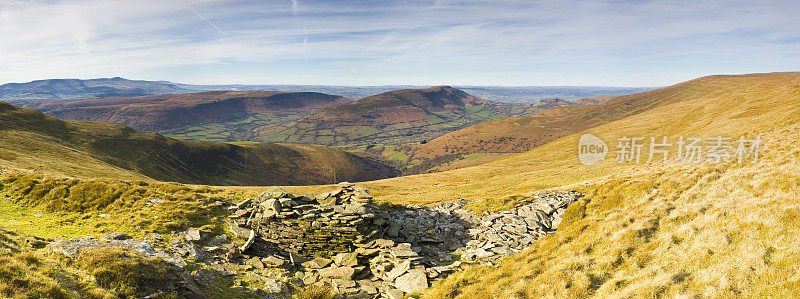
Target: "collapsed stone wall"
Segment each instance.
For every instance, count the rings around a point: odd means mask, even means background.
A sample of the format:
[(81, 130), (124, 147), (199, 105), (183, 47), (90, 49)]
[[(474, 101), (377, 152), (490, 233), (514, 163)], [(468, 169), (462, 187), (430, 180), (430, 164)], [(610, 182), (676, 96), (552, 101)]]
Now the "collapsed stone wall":
[(378, 233), (374, 211), (378, 210), (377, 205), (371, 202), (372, 196), (367, 193), (365, 189), (349, 184), (344, 184), (334, 192), (322, 194), (314, 198), (292, 195), (278, 188), (274, 188), (254, 198), (237, 205), (233, 223), (238, 234), (249, 236), (251, 229), (255, 232), (255, 242), (248, 248), (251, 253), (263, 256), (270, 254), (293, 253), (309, 258), (318, 257), (329, 257), (335, 253), (352, 251), (356, 248), (355, 244), (361, 243)]
[(337, 190), (314, 197), (292, 195), (278, 188), (273, 188), (234, 207), (232, 230), (248, 236), (248, 241), (240, 250), (247, 256), (261, 256), (265, 262), (292, 265), (303, 284), (330, 283), (347, 296), (376, 296), (380, 293), (390, 297), (422, 290), (429, 286), (429, 280), (441, 278), (444, 274), (461, 268), (463, 264), (487, 264), (526, 248), (534, 241), (555, 230), (567, 206), (582, 195), (575, 192), (543, 192), (532, 196), (512, 210), (476, 216), (464, 209), (467, 201), (443, 203), (433, 207), (421, 206), (397, 206), (383, 209), (374, 204), (367, 190), (349, 183), (341, 183)]
[[(536, 240), (556, 230), (567, 207), (583, 195), (576, 192), (542, 192), (528, 196), (512, 210), (475, 215), (464, 208), (470, 202), (462, 200), (430, 206), (403, 205), (377, 206), (367, 190), (349, 183), (341, 183), (336, 190), (311, 197), (290, 194), (275, 186), (260, 195), (235, 204), (228, 201), (214, 204), (229, 211), (229, 230), (244, 241), (233, 242), (225, 235), (210, 236), (196, 229), (173, 233), (167, 241), (157, 234), (152, 237), (152, 244), (138, 240), (130, 240), (114, 235), (108, 237), (109, 241), (99, 242), (85, 238), (67, 240), (51, 244), (50, 249), (71, 256), (86, 247), (113, 246), (130, 248), (142, 252), (145, 256), (163, 258), (184, 270), (186, 257), (201, 267), (186, 274), (185, 287), (199, 298), (203, 298), (201, 287), (207, 287), (221, 275), (260, 280), (265, 287), (253, 291), (263, 298), (286, 298), (290, 296), (287, 282), (292, 285), (330, 284), (346, 298), (402, 298), (406, 294), (424, 290), (434, 280), (443, 278), (449, 273), (472, 265), (489, 264), (527, 248)], [(236, 278), (236, 288), (246, 288), (241, 279)]]

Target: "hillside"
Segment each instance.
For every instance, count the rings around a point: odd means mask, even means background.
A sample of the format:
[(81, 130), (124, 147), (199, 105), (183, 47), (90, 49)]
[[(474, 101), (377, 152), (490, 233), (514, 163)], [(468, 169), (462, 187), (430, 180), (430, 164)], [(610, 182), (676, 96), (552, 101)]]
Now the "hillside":
[[(453, 275), (426, 292), (425, 298), (515, 297), (520, 298), (557, 297), (670, 297), (681, 296), (738, 297), (785, 297), (798, 292), (796, 245), (800, 238), (797, 234), (797, 194), (800, 190), (799, 157), (800, 73), (774, 73), (733, 76), (710, 76), (674, 86), (652, 97), (684, 99), (553, 141), (525, 153), (483, 165), (446, 172), (397, 178), (366, 183), (380, 199), (395, 202), (428, 203), (461, 199), (485, 199), (471, 205), (474, 210), (495, 210), (515, 205), (509, 194), (521, 194), (543, 189), (578, 190), (587, 194), (585, 199), (569, 207), (557, 232), (546, 237), (529, 249), (502, 261), (495, 267), (478, 267)], [(617, 138), (625, 136), (669, 136), (673, 143), (681, 136), (729, 136), (733, 139), (757, 134), (766, 140), (758, 163), (686, 164), (653, 162), (644, 163), (649, 152), (645, 147), (641, 152), (645, 159), (639, 164), (618, 164), (614, 162)], [(590, 167), (578, 163), (576, 146), (583, 133), (594, 134), (610, 146), (606, 161)], [(314, 189), (309, 187), (294, 187), (296, 191)]]
[(155, 95), (128, 98), (123, 97), (62, 101), (11, 101), (11, 103), (38, 110), (62, 119), (121, 123), (140, 130), (154, 131), (187, 140), (224, 141), (234, 141), (253, 140), (253, 130), (259, 126), (273, 122), (286, 122), (297, 118), (314, 109), (345, 104), (352, 101), (342, 97), (310, 92), (239, 91), (213, 91), (200, 93)]
[[(769, 132), (794, 123), (800, 110), (800, 87), (800, 73), (770, 73), (761, 74), (713, 76), (705, 77), (668, 87), (640, 99), (649, 102), (659, 99), (674, 99), (675, 103), (652, 109), (647, 113), (606, 124), (586, 131), (601, 137), (609, 145), (609, 156), (613, 159), (617, 136), (626, 135), (656, 136), (666, 134), (681, 134), (676, 136), (699, 134)], [(611, 174), (626, 166), (610, 163), (586, 168), (577, 161), (576, 148), (580, 134), (572, 134), (529, 151), (489, 163), (471, 167), (436, 173), (400, 177), (365, 183), (376, 194), (387, 201), (420, 203), (455, 200), (461, 198), (498, 198), (508, 194), (521, 193), (570, 184)], [(308, 186), (289, 188), (294, 192), (312, 191), (327, 187)]]
[(149, 132), (137, 131), (123, 125), (97, 122), (63, 121), (29, 109), (21, 109), (5, 103), (0, 103), (0, 166), (70, 176), (83, 177), (150, 178), (163, 181), (172, 181), (195, 184), (230, 185), (314, 184), (347, 180), (358, 181), (389, 177), (394, 173), (390, 168), (372, 160), (363, 158), (335, 149), (317, 146), (254, 143), (240, 146), (229, 144), (180, 141)]
[[(800, 173), (800, 72), (730, 76), (712, 76), (693, 81), (718, 87), (712, 90), (695, 89), (685, 84), (657, 97), (692, 96), (570, 135), (532, 150), (482, 165), (443, 172), (359, 183), (394, 215), (429, 215), (425, 218), (400, 219), (405, 223), (414, 223), (425, 233), (457, 235), (452, 227), (429, 226), (454, 215), (426, 209), (419, 214), (398, 203), (429, 204), (465, 200), (465, 209), (475, 212), (507, 210), (523, 203), (528, 194), (541, 189), (576, 190), (586, 195), (568, 206), (555, 232), (546, 234), (527, 249), (498, 261), (495, 265), (458, 270), (422, 292), (422, 298), (657, 297), (790, 297), (800, 290), (797, 280), (798, 244)], [(86, 296), (86, 292), (111, 296), (128, 293), (151, 294), (148, 283), (138, 287), (129, 281), (110, 286), (92, 278), (119, 277), (120, 273), (104, 263), (86, 263), (95, 259), (80, 255), (75, 262), (65, 263), (30, 248), (49, 241), (45, 238), (68, 238), (119, 231), (138, 239), (155, 240), (151, 235), (168, 236), (162, 243), (181, 239), (193, 228), (207, 236), (201, 245), (210, 244), (213, 235), (229, 233), (230, 207), (247, 197), (262, 193), (266, 187), (213, 187), (107, 179), (83, 180), (4, 172), (0, 177), (0, 214), (0, 239), (8, 250), (0, 250), (0, 273), (30, 273), (15, 281), (0, 280), (0, 292), (8, 296), (52, 297), (66, 292)], [(668, 162), (615, 163), (617, 138), (668, 136), (675, 145), (679, 137), (695, 136), (709, 138), (719, 136), (752, 138), (758, 135), (764, 140), (758, 160), (751, 156), (741, 163), (684, 163)], [(270, 270), (284, 271), (248, 258), (237, 265), (236, 279), (212, 275), (227, 292), (217, 297), (242, 297), (241, 291), (265, 286), (253, 282)], [(588, 167), (578, 162), (577, 143), (583, 134), (595, 135), (609, 146), (609, 156), (599, 163)], [(146, 261), (122, 255), (134, 275), (148, 280), (160, 277), (141, 270)], [(333, 185), (284, 187), (289, 193), (306, 194), (332, 191)], [(417, 255), (410, 248), (393, 247), (391, 255)], [(363, 248), (359, 247), (354, 258), (370, 258)], [(347, 263), (345, 256), (333, 258), (336, 265)], [(14, 288), (14, 283), (31, 284), (31, 288)], [(206, 276), (197, 271), (198, 281), (209, 281)], [(650, 149), (643, 147), (641, 154), (646, 158)], [(300, 288), (298, 295), (314, 293)], [(98, 259), (110, 262), (121, 258)]]
[[(634, 167), (616, 167), (608, 163), (589, 168), (613, 175), (561, 186), (557, 189), (576, 189), (587, 193), (586, 199), (569, 207), (559, 230), (523, 253), (503, 261), (496, 267), (480, 267), (455, 275), (426, 294), (425, 298), (443, 298), (480, 296), (501, 297), (665, 297), (688, 296), (717, 297), (790, 297), (798, 291), (796, 245), (800, 238), (797, 231), (800, 158), (800, 125), (795, 117), (800, 111), (798, 83), (800, 78), (796, 73), (732, 77), (715, 77), (708, 80), (739, 85), (738, 92), (710, 98), (702, 98), (661, 107), (588, 131), (608, 141), (617, 136), (658, 135), (730, 136), (760, 134), (765, 142), (759, 163), (731, 164), (671, 164), (652, 163)], [(539, 154), (576, 141), (577, 136), (573, 135), (523, 155)]]
[(407, 89), (388, 92), (364, 98), (350, 104), (320, 109), (291, 123), (266, 126), (258, 131), (261, 140), (273, 142), (289, 142), (357, 147), (372, 144), (402, 144), (434, 138), (451, 131), (486, 120), (511, 115), (532, 115), (552, 106), (570, 104), (564, 101), (547, 101), (531, 105), (518, 105), (495, 103), (472, 96), (460, 90), (447, 86), (440, 86), (426, 89)]
[(116, 77), (84, 80), (78, 79), (56, 79), (40, 80), (23, 83), (11, 83), (0, 85), (0, 100), (45, 99), (70, 99), (112, 97), (126, 97), (157, 94), (178, 93), (184, 93), (190, 91), (170, 83), (136, 80), (132, 80)]
[[(515, 117), (495, 119), (444, 135), (419, 146), (412, 154), (412, 159), (429, 160), (442, 156), (477, 153), (510, 153), (527, 151), (562, 137), (617, 120), (668, 104), (705, 97), (714, 97), (738, 91), (740, 87), (728, 84), (724, 76), (709, 76), (654, 90), (630, 95), (613, 97), (598, 105), (586, 105), (551, 109), (530, 117)], [(793, 76), (791, 73), (773, 76)]]

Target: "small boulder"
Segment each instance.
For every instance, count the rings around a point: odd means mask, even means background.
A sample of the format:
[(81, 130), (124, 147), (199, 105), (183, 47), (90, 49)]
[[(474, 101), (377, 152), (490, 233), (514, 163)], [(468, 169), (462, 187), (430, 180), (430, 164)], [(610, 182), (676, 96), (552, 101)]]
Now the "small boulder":
[(290, 262), (294, 265), (298, 266), (307, 261), (305, 258), (295, 253), (290, 252), (289, 254)]
[(186, 231), (186, 239), (187, 241), (198, 242), (202, 240), (202, 235), (200, 231), (196, 229), (191, 229)]
[(262, 262), (278, 267), (279, 267), (283, 266), (286, 262), (285, 260), (271, 255), (262, 259)]
[(332, 267), (320, 271), (320, 276), (329, 278), (352, 279), (352, 277), (355, 273), (354, 269), (350, 267)]
[(333, 260), (336, 265), (341, 266), (353, 267), (357, 265), (358, 265), (357, 254), (355, 253), (340, 253), (335, 256)]
[(111, 232), (113, 233), (108, 233), (104, 235), (103, 235), (101, 239), (106, 241), (117, 240), (126, 240), (131, 238), (131, 237), (124, 233), (120, 232)]
[(320, 258), (315, 258), (315, 259), (305, 262), (301, 264), (304, 268), (311, 269), (320, 269), (326, 267), (331, 264), (332, 261), (330, 259)]
[(389, 299), (403, 299), (405, 294), (402, 290), (391, 288), (393, 289), (389, 289), (386, 293)]
[(412, 293), (422, 291), (428, 287), (428, 279), (426, 274), (424, 270), (420, 269), (414, 269), (403, 275), (397, 278), (394, 284), (397, 288), (407, 293)]

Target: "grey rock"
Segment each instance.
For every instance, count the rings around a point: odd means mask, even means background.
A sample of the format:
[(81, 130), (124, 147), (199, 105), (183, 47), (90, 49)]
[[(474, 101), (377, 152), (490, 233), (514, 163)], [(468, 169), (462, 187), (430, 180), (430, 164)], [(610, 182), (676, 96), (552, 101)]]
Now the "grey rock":
[(197, 242), (202, 240), (202, 236), (200, 231), (196, 229), (191, 229), (186, 231), (186, 240), (188, 241)]
[(333, 267), (331, 268), (327, 268), (320, 271), (319, 275), (323, 277), (334, 278), (347, 279), (351, 279), (355, 272), (354, 268), (348, 267)]
[(108, 233), (102, 236), (102, 240), (110, 241), (113, 240), (122, 240), (131, 239), (129, 238), (131, 237), (124, 233), (120, 232), (111, 232), (113, 233)]
[(388, 298), (391, 299), (403, 299), (406, 293), (401, 290), (392, 288), (393, 289), (389, 289), (386, 293)]
[(290, 251), (289, 255), (290, 261), (293, 265), (300, 265), (308, 260), (305, 258), (295, 253), (291, 253)]
[(387, 275), (388, 281), (392, 281), (396, 279), (398, 277), (404, 274), (409, 270), (411, 265), (411, 261), (409, 260), (405, 260), (391, 270)]
[(345, 266), (352, 267), (358, 265), (357, 254), (355, 253), (339, 253), (334, 257), (333, 261), (339, 266)]
[(255, 232), (256, 231), (251, 230), (247, 241), (240, 247), (240, 251), (243, 252), (244, 252), (251, 247), (255, 240), (256, 235)]
[(422, 291), (428, 287), (428, 279), (426, 274), (424, 270), (418, 269), (413, 269), (407, 273), (397, 278), (394, 284), (396, 288), (397, 288), (407, 293), (412, 293)]

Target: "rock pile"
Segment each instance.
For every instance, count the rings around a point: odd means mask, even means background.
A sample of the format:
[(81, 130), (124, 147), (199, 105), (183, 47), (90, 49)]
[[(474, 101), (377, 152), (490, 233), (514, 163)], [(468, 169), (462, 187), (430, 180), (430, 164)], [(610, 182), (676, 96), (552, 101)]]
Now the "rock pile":
[(479, 219), (478, 226), (467, 231), (472, 239), (466, 243), (466, 248), (458, 250), (463, 260), (470, 261), (491, 262), (528, 248), (532, 243), (547, 234), (554, 232), (561, 221), (565, 209), (576, 200), (580, 198), (582, 194), (574, 192), (541, 192), (512, 210), (498, 213), (488, 213)]
[(231, 228), (236, 235), (249, 240), (240, 250), (247, 251), (254, 255), (264, 256), (272, 254), (284, 255), (288, 258), (290, 253), (306, 258), (327, 257), (332, 253), (354, 251), (357, 244), (361, 243), (378, 233), (376, 227), (383, 221), (374, 217), (378, 207), (371, 201), (372, 196), (364, 189), (349, 183), (341, 183), (339, 189), (313, 198), (306, 196), (296, 196), (288, 193), (278, 187), (274, 187), (253, 199), (249, 199), (235, 206)]
[[(348, 297), (374, 297), (381, 293), (400, 296), (406, 293), (419, 291), (428, 287), (428, 278), (449, 270), (428, 268), (432, 263), (420, 256), (421, 247), (412, 247), (412, 243), (385, 239), (383, 235), (398, 238), (402, 235), (416, 244), (420, 242), (441, 243), (432, 238), (447, 236), (450, 225), (426, 218), (428, 233), (424, 234), (419, 229), (405, 230), (406, 225), (390, 219), (403, 211), (384, 211), (372, 202), (372, 197), (365, 189), (349, 183), (339, 183), (339, 189), (313, 197), (292, 195), (275, 186), (255, 198), (246, 200), (231, 208), (233, 212), (231, 229), (236, 235), (249, 240), (240, 248), (248, 263), (285, 267), (296, 271), (296, 276), (306, 284), (327, 283), (333, 285), (342, 294)], [(408, 223), (415, 227), (422, 227), (420, 220)], [(458, 226), (459, 231), (463, 232), (463, 226)]]
[(556, 229), (566, 208), (583, 195), (576, 192), (543, 192), (529, 196), (512, 210), (476, 216), (464, 207), (471, 202), (463, 200), (430, 206), (403, 205), (377, 206), (366, 189), (347, 183), (340, 183), (336, 190), (315, 196), (298, 196), (274, 187), (256, 197), (237, 203), (220, 202), (220, 207), (229, 210), (228, 226), (233, 235), (241, 239), (234, 242), (225, 235), (212, 236), (196, 229), (173, 233), (166, 242), (160, 235), (153, 234), (152, 240), (167, 249), (158, 249), (143, 241), (127, 239), (124, 235), (111, 234), (98, 241), (91, 238), (82, 238), (56, 242), (49, 248), (74, 257), (83, 248), (95, 246), (115, 246), (133, 249), (149, 257), (163, 258), (182, 268), (186, 265), (181, 256), (203, 266), (190, 275), (191, 281), (201, 286), (211, 285), (218, 277), (248, 277), (262, 282), (264, 287), (255, 291), (262, 297), (276, 298), (288, 296), (287, 282), (296, 285), (330, 284), (346, 298), (401, 298), (406, 294), (420, 291), (428, 287), (431, 281), (443, 278), (450, 272), (478, 264), (489, 264), (529, 247), (533, 242)]

